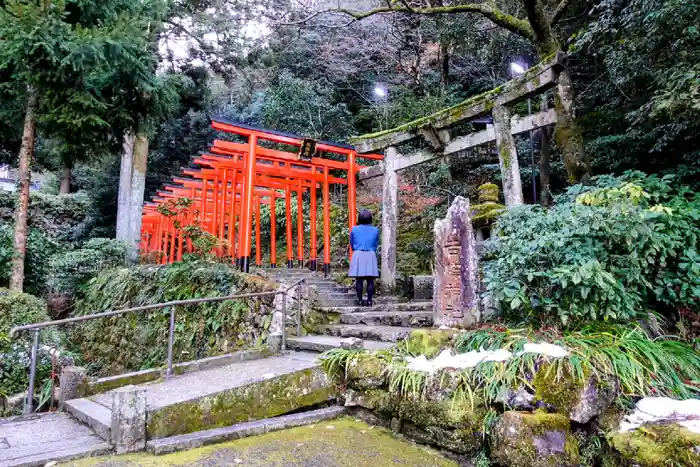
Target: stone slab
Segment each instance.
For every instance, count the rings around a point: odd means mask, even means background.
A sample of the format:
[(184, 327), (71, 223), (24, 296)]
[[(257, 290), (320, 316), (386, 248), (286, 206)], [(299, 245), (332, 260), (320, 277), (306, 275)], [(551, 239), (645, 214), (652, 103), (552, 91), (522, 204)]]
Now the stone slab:
[(94, 434), (90, 429), (71, 418), (67, 413), (50, 413), (43, 415), (38, 415), (0, 421), (0, 467), (26, 467), (43, 466), (52, 461), (67, 461), (84, 457), (103, 455), (111, 452), (111, 446)]
[(386, 342), (395, 342), (406, 338), (415, 328), (408, 327), (388, 326), (347, 325), (328, 325), (320, 326), (318, 330), (326, 335), (345, 337), (355, 337), (363, 339), (376, 340)]
[(348, 313), (340, 315), (340, 322), (343, 324), (363, 324), (371, 326), (392, 326), (415, 327), (431, 327), (433, 323), (433, 315), (432, 311), (373, 311), (369, 312)]
[[(260, 359), (273, 355), (267, 350), (247, 350), (216, 356), (208, 357), (201, 359), (173, 364), (173, 372), (176, 374), (182, 374), (214, 368), (228, 365), (239, 362)], [(111, 390), (128, 385), (140, 384), (155, 381), (165, 376), (166, 372), (166, 368), (157, 368), (100, 378), (88, 384), (88, 395), (93, 395)]]
[(335, 418), (346, 412), (344, 407), (333, 406), (331, 407), (261, 420), (239, 424), (229, 427), (208, 430), (149, 441), (146, 449), (156, 455), (161, 455), (247, 437), (294, 427), (306, 425)]
[(81, 399), (75, 399), (67, 402), (64, 406), (64, 410), (81, 422), (92, 428), (96, 434), (106, 441), (111, 441), (111, 424), (112, 420), (111, 405), (109, 408), (94, 402), (86, 398)]
[(397, 312), (402, 311), (432, 311), (433, 306), (433, 302), (405, 302), (401, 303), (384, 303), (375, 304), (371, 307), (353, 306), (329, 307), (319, 307), (318, 310), (323, 312), (332, 313), (338, 313), (342, 314), (347, 313), (360, 313), (376, 311), (390, 312), (391, 311)]
[[(341, 348), (341, 342), (343, 338), (334, 336), (314, 335), (299, 337), (289, 337), (287, 340), (287, 345), (289, 349), (313, 351), (318, 352), (324, 352), (336, 348)], [(372, 340), (363, 340), (363, 348), (369, 350), (381, 350), (390, 348), (393, 344), (389, 342), (374, 341)]]
[[(146, 391), (147, 408), (149, 412), (172, 405), (204, 397), (280, 375), (311, 368), (318, 366), (315, 361), (316, 355), (310, 354), (297, 353), (295, 354), (241, 362), (177, 376), (161, 381), (141, 385)], [(94, 396), (92, 400), (106, 407), (111, 407), (111, 397), (110, 392)]]

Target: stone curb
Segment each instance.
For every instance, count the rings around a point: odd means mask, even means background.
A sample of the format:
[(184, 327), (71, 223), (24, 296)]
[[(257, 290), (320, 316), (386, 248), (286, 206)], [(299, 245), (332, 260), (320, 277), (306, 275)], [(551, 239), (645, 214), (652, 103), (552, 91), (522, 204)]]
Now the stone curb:
[(306, 425), (325, 420), (336, 418), (345, 412), (345, 407), (334, 406), (326, 408), (239, 424), (224, 428), (218, 428), (153, 440), (147, 442), (146, 449), (155, 455), (162, 455), (184, 450), (192, 449), (204, 446), (248, 437), (289, 428)]

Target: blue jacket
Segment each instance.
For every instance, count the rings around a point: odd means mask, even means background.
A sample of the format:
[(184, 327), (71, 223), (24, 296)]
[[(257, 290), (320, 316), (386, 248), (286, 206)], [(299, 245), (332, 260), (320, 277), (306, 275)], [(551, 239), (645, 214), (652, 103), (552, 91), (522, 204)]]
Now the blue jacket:
[(353, 251), (376, 251), (379, 240), (379, 229), (371, 225), (356, 225), (352, 230), (350, 234), (350, 243)]

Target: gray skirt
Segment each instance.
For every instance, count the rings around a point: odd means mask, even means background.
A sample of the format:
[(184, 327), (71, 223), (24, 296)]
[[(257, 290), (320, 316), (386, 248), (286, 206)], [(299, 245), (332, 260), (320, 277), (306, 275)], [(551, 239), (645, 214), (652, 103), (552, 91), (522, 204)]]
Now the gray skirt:
[(353, 277), (379, 277), (377, 258), (374, 251), (354, 251), (351, 259), (348, 276)]

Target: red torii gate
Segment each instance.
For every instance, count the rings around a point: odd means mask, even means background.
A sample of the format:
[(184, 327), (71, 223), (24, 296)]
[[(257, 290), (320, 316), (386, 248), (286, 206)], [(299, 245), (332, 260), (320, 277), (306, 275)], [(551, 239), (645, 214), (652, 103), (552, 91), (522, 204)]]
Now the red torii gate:
[[(354, 147), (344, 144), (306, 139), (295, 135), (214, 119), (211, 126), (215, 129), (247, 138), (247, 144), (215, 140), (210, 150), (193, 159), (198, 168), (182, 170), (183, 176), (176, 177), (144, 207), (141, 248), (144, 253), (159, 252), (163, 263), (181, 260), (184, 251), (192, 252), (192, 241), (184, 235), (184, 227), (197, 224), (205, 231), (218, 238), (220, 244), (214, 251), (219, 255), (230, 254), (243, 271), (249, 272), (254, 220), (255, 217), (256, 265), (261, 266), (261, 204), (269, 204), (271, 229), (270, 250), (270, 266), (276, 268), (276, 199), (284, 197), (286, 214), (287, 266), (293, 267), (291, 207), (292, 193), (296, 193), (297, 205), (297, 256), (299, 267), (304, 267), (304, 232), (303, 197), (308, 191), (310, 203), (310, 268), (317, 270), (317, 189), (322, 189), (323, 222), (324, 270), (327, 274), (330, 269), (330, 184), (348, 185), (348, 213), (350, 230), (354, 226), (356, 215), (356, 173), (365, 166), (357, 165), (357, 157), (380, 161), (384, 156), (372, 154), (358, 156)], [(190, 200), (189, 206), (175, 213), (165, 214), (159, 209), (168, 203), (183, 198)], [(300, 148), (298, 153), (263, 147), (258, 144), (265, 141)], [(331, 176), (330, 170), (347, 172), (347, 179)], [(332, 153), (345, 160), (339, 160), (322, 157), (326, 153)]]

